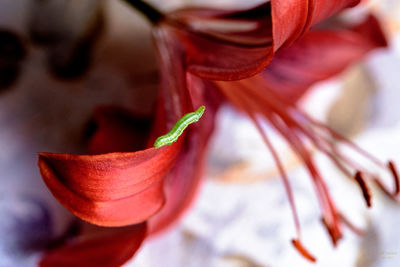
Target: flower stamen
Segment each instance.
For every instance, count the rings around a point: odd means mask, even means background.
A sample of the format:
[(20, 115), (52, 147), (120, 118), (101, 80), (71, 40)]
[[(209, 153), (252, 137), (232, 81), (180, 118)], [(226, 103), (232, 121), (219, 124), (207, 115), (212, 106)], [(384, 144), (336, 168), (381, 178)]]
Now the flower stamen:
[[(335, 247), (342, 236), (341, 222), (359, 235), (364, 232), (352, 225), (336, 208), (324, 179), (320, 174), (314, 162), (310, 147), (311, 145), (328, 157), (347, 177), (355, 180), (361, 189), (367, 206), (371, 208), (371, 195), (365, 178), (371, 178), (388, 195), (394, 199), (400, 192), (399, 176), (393, 162), (385, 164), (327, 126), (301, 111), (294, 103), (290, 102), (279, 92), (267, 87), (261, 75), (258, 75), (248, 79), (232, 82), (215, 82), (222, 92), (230, 102), (248, 115), (253, 122), (271, 153), (281, 175), (292, 211), (298, 238), (291, 241), (300, 253), (309, 260), (316, 260), (304, 248), (300, 241), (300, 225), (289, 180), (276, 151), (268, 137), (259, 120), (264, 117), (285, 139), (295, 153), (300, 157), (309, 173), (314, 186), (321, 209), (322, 221), (330, 236)], [(395, 189), (393, 194), (385, 187), (379, 178), (365, 167), (348, 155), (339, 150), (338, 144), (343, 144), (375, 165), (390, 172), (395, 182)]]
[(307, 251), (299, 240), (295, 239), (292, 239), (291, 241), (294, 246), (299, 252), (300, 254), (312, 262), (316, 262), (316, 258)]
[(359, 185), (362, 190), (363, 195), (366, 202), (368, 208), (372, 207), (371, 206), (371, 196), (368, 188), (363, 177), (362, 178), (362, 173), (359, 171), (357, 171), (355, 175), (355, 179)]
[(399, 194), (400, 192), (400, 182), (399, 175), (397, 171), (393, 162), (391, 161), (389, 161), (388, 164), (389, 169), (391, 172), (394, 179), (395, 185), (395, 190), (394, 194), (395, 196)]

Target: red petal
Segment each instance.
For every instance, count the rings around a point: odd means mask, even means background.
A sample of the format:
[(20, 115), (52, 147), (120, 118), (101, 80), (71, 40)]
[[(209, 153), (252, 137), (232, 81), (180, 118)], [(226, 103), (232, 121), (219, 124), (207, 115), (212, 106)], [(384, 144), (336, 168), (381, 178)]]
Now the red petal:
[(256, 74), (264, 69), (273, 57), (272, 47), (262, 47), (264, 46), (248, 47), (236, 45), (228, 43), (218, 42), (196, 35), (185, 34), (181, 33), (180, 37), (182, 41), (186, 46), (187, 53), (188, 69), (190, 72), (201, 77), (218, 80), (235, 80), (245, 78)]
[(271, 1), (272, 9), (273, 36), (274, 40), (274, 51), (276, 51), (283, 46), (286, 46), (302, 36), (302, 35), (308, 31), (310, 27), (316, 24), (338, 12), (347, 7), (351, 7), (357, 5), (361, 0), (287, 0), (285, 1)]
[(375, 18), (369, 17), (366, 21), (352, 30), (343, 29), (335, 31), (311, 31), (291, 46), (281, 50), (277, 53), (268, 67), (262, 72), (262, 76), (266, 85), (270, 89), (278, 91), (285, 98), (289, 101), (294, 102), (303, 95), (306, 90), (314, 83), (328, 78), (339, 73), (349, 65), (362, 58), (365, 54), (378, 47), (386, 46), (386, 42), (383, 34)]
[[(80, 155), (45, 153), (39, 155), (39, 165), (43, 179), (55, 197), (75, 215), (91, 223), (106, 226), (120, 226), (142, 222), (146, 220), (160, 209), (165, 202), (163, 188), (164, 177), (174, 164), (182, 142), (182, 137), (174, 144), (157, 149), (153, 148), (129, 153), (114, 153), (90, 156), (86, 155)], [(161, 64), (163, 84), (160, 93), (160, 100), (152, 139), (167, 132), (182, 114), (194, 110), (185, 84), (186, 75), (183, 67), (184, 61), (179, 59), (180, 51), (175, 39), (171, 39), (169, 35), (160, 30), (159, 35), (172, 44), (163, 46), (161, 57)], [(105, 135), (109, 138), (119, 131), (107, 130)], [(115, 142), (105, 148), (114, 148)], [(117, 123), (109, 127), (116, 126), (120, 127), (121, 123)]]
[(55, 197), (67, 208), (77, 216), (94, 224), (106, 226), (119, 226), (137, 223), (144, 221), (158, 211), (164, 203), (163, 186), (163, 178), (173, 164), (179, 149), (179, 142), (159, 149), (152, 148), (138, 152), (126, 153), (114, 153), (92, 156), (64, 154), (43, 153), (39, 154), (39, 165), (43, 179)]
[(120, 266), (133, 257), (135, 253), (140, 246), (146, 235), (146, 223), (142, 223), (134, 226), (116, 230), (113, 233), (104, 235), (99, 235), (93, 238), (83, 237), (54, 250), (48, 252), (44, 254), (39, 264), (42, 267), (67, 267), (76, 266), (95, 267), (99, 266), (106, 267), (111, 267)]
[[(373, 18), (369, 18), (366, 22), (352, 30), (328, 31), (320, 31), (310, 32), (291, 46), (278, 52), (275, 59), (263, 73), (244, 80), (232, 82), (216, 82), (222, 92), (232, 103), (251, 117), (260, 131), (267, 145), (276, 159), (278, 166), (280, 166), (280, 161), (261, 126), (260, 127), (255, 115), (260, 115), (269, 121), (272, 126), (285, 138), (304, 163), (310, 173), (317, 192), (323, 215), (323, 220), (334, 244), (342, 237), (339, 215), (328, 189), (313, 160), (304, 138), (329, 157), (345, 174), (349, 173), (347, 165), (340, 162), (349, 162), (351, 168), (352, 160), (341, 154), (337, 154), (332, 140), (339, 140), (346, 143), (345, 139), (338, 137), (333, 131), (328, 130), (334, 139), (311, 129), (316, 125), (327, 128), (309, 118), (296, 108), (295, 101), (311, 84), (335, 74), (354, 61), (361, 58), (367, 52), (374, 48), (386, 45), (382, 32)], [(296, 239), (293, 243), (300, 252), (310, 260), (314, 259)], [(283, 180), (288, 192), (290, 203), (294, 207), (290, 188), (287, 183), (285, 173), (281, 170)], [(361, 150), (353, 146), (356, 151), (380, 166), (385, 166)], [(366, 185), (361, 185), (362, 181), (358, 181), (363, 190), (367, 203), (370, 204), (370, 198)], [(295, 222), (298, 234), (300, 237), (300, 229), (295, 208), (293, 208)], [(392, 163), (388, 167), (396, 181), (397, 173)], [(384, 192), (389, 192), (384, 187)], [(332, 152), (328, 148), (332, 146)], [(375, 180), (380, 185), (379, 180)]]
[[(187, 54), (188, 70), (196, 75), (207, 78), (228, 80), (244, 78), (254, 74), (260, 71), (265, 67), (272, 57), (272, 29), (270, 15), (270, 4), (266, 3), (247, 10), (237, 11), (233, 11), (206, 9), (185, 9), (176, 11), (169, 16), (179, 25), (172, 24), (176, 26), (175, 33), (181, 40), (184, 45)], [(229, 23), (233, 23), (233, 27), (229, 27)], [(227, 24), (229, 28), (224, 28)]]
[(136, 115), (129, 111), (118, 107), (103, 106), (96, 109), (94, 115), (94, 121), (96, 128), (93, 136), (90, 137), (90, 141), (88, 147), (89, 152), (93, 154), (99, 154), (113, 152), (125, 152), (136, 151), (144, 149), (150, 132), (151, 118)]
[[(255, 74), (263, 69), (268, 63), (272, 57), (272, 29), (270, 17), (270, 4), (266, 3), (248, 10), (238, 11), (230, 11), (206, 9), (189, 9), (179, 10), (171, 14), (171, 18), (176, 20), (178, 24), (175, 30), (174, 34), (180, 38), (185, 47), (189, 71), (199, 76), (211, 79), (217, 79), (230, 80), (243, 78)], [(231, 27), (225, 29), (223, 28), (230, 23), (236, 23)]]
[[(197, 77), (189, 76), (187, 82), (192, 95), (198, 95), (195, 99), (206, 106), (206, 110), (200, 121), (192, 125), (187, 134), (179, 156), (178, 157), (175, 165), (167, 176), (165, 182), (166, 203), (162, 210), (149, 219), (149, 230), (151, 234), (161, 231), (175, 222), (181, 217), (194, 200), (202, 181), (207, 144), (214, 127), (214, 117), (219, 104), (218, 96), (215, 95), (216, 88), (210, 88), (208, 84)], [(207, 87), (207, 94), (205, 97), (204, 87)]]
[(252, 8), (244, 10), (226, 10), (199, 8), (187, 8), (178, 10), (167, 15), (173, 19), (175, 23), (178, 22), (180, 27), (198, 35), (218, 41), (223, 41), (238, 45), (251, 46), (271, 45), (272, 41), (272, 28), (270, 16), (271, 10), (270, 3), (264, 3)]
[[(287, 1), (273, 1), (262, 4), (250, 9), (241, 11), (226, 11), (207, 9), (188, 9), (180, 10), (170, 14), (169, 19), (165, 22), (176, 28), (174, 34), (180, 38), (185, 47), (189, 71), (201, 77), (218, 80), (236, 80), (249, 77), (263, 70), (272, 59), (274, 52), (300, 38), (313, 25), (347, 7), (356, 5), (360, 0), (289, 0)], [(234, 23), (233, 27), (229, 27), (229, 23)]]

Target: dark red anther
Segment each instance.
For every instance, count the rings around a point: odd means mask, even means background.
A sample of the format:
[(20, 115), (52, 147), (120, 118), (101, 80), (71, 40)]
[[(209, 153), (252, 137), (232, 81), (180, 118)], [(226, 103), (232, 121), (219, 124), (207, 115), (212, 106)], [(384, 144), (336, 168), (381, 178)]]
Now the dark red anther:
[(371, 206), (371, 196), (369, 192), (369, 190), (367, 186), (363, 177), (362, 178), (362, 173), (359, 171), (357, 171), (355, 175), (355, 179), (359, 185), (362, 190), (364, 199), (365, 199), (368, 208), (372, 207)]
[(26, 50), (25, 45), (22, 39), (12, 31), (6, 30), (0, 28), (0, 93), (5, 89), (10, 88), (17, 79), (20, 71), (21, 63), (26, 55)]
[(337, 245), (338, 241), (342, 238), (342, 234), (338, 231), (337, 230), (335, 231), (333, 227), (327, 223), (326, 219), (323, 217), (322, 216), (321, 220), (327, 230), (332, 242), (335, 248)]
[(292, 243), (297, 250), (298, 250), (301, 255), (307, 259), (312, 262), (316, 262), (316, 258), (308, 252), (308, 251), (302, 244), (300, 240), (296, 239), (291, 239)]
[(389, 169), (391, 172), (393, 176), (395, 183), (395, 190), (394, 194), (395, 196), (399, 194), (400, 192), (400, 186), (399, 175), (393, 162), (391, 161), (389, 161), (388, 164)]

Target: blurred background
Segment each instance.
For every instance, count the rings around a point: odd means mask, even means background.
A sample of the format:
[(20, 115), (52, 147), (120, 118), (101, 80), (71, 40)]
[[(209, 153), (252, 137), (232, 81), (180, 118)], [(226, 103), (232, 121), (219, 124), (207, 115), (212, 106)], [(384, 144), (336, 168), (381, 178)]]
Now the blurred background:
[[(99, 105), (116, 105), (149, 115), (157, 89), (157, 67), (151, 44), (150, 26), (146, 20), (117, 0), (0, 0), (0, 249), (0, 266), (35, 266), (42, 245), (68, 232), (75, 219), (52, 196), (43, 183), (36, 165), (38, 151), (82, 153), (91, 130), (91, 118), (95, 107)], [(375, 267), (400, 267), (400, 233), (396, 230), (400, 222), (400, 207), (374, 189), (373, 209), (367, 210), (357, 187), (346, 180), (327, 159), (315, 152), (315, 156), (338, 206), (356, 225), (366, 229), (366, 234), (360, 237), (346, 230), (338, 247), (334, 248), (320, 222), (318, 203), (307, 173), (283, 141), (272, 133), (273, 141), (279, 149), (290, 176), (303, 229), (304, 244), (318, 259), (317, 264), (311, 264), (302, 258), (289, 242), (294, 236), (294, 225), (287, 197), (270, 155), (257, 131), (249, 120), (230, 106), (224, 106), (218, 115), (217, 127), (210, 146), (207, 178), (195, 204), (179, 225), (164, 234), (149, 240), (126, 266), (297, 266), (334, 267), (338, 266)], [(316, 117), (350, 138), (382, 160), (392, 159), (395, 163), (400, 164), (400, 4), (398, 0), (367, 1), (361, 6), (342, 15), (347, 19), (359, 18), (369, 10), (381, 20), (390, 43), (389, 49), (373, 52), (363, 61), (331, 79), (315, 85), (300, 105)], [(221, 7), (249, 6), (261, 1), (215, 0), (150, 0), (156, 6), (168, 10), (187, 5), (209, 5)]]

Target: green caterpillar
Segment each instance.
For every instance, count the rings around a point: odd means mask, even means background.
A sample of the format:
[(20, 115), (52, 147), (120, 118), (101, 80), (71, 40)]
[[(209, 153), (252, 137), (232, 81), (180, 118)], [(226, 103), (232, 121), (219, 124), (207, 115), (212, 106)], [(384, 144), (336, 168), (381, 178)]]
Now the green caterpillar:
[(171, 130), (171, 131), (164, 135), (157, 138), (154, 143), (154, 147), (158, 148), (165, 145), (169, 145), (176, 141), (186, 128), (190, 124), (196, 122), (200, 119), (203, 114), (205, 110), (205, 106), (203, 105), (202, 105), (194, 112), (189, 113), (185, 114), (182, 118), (180, 118)]

